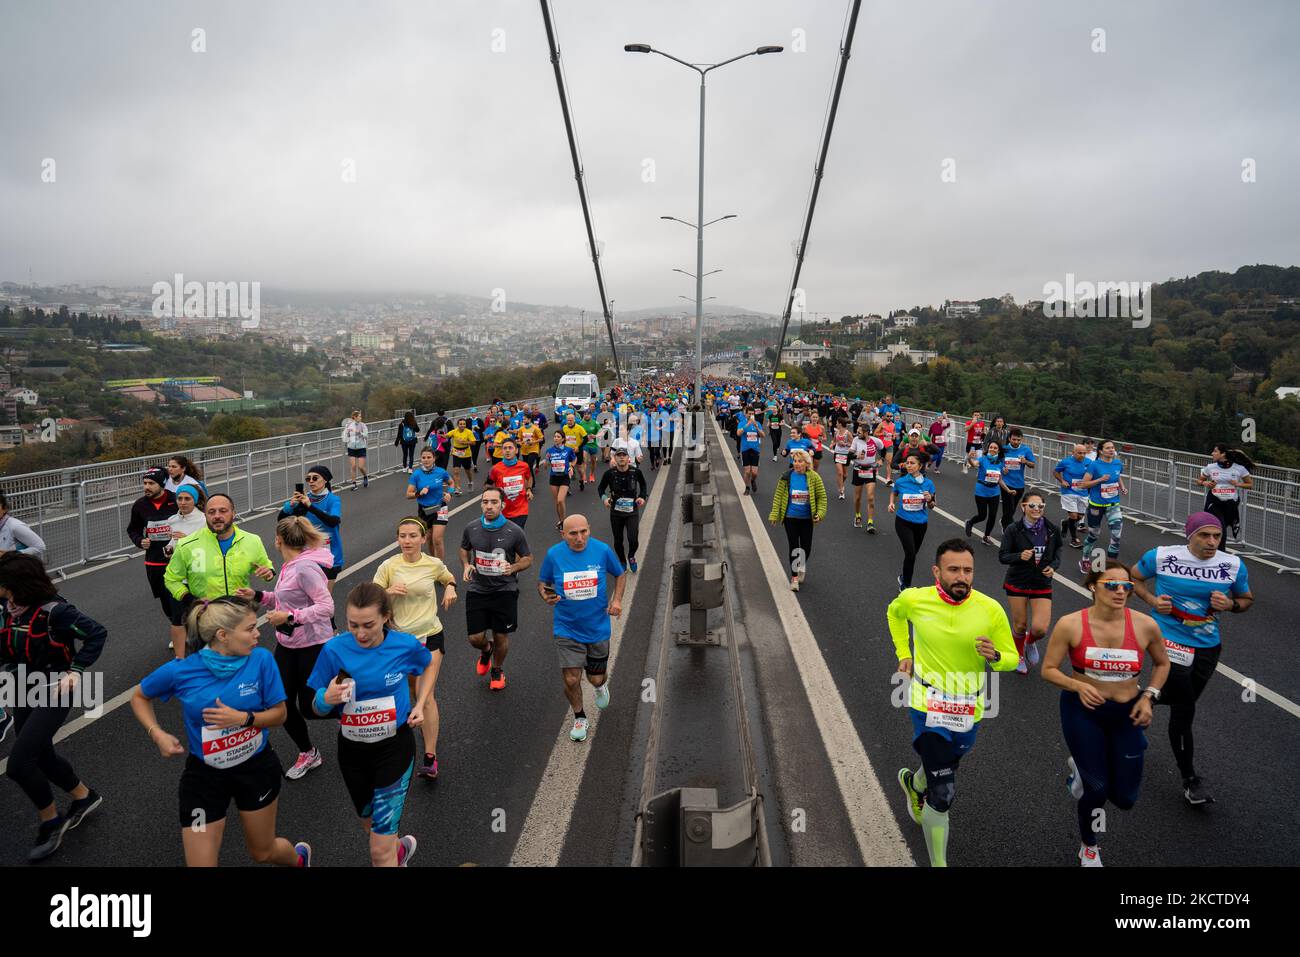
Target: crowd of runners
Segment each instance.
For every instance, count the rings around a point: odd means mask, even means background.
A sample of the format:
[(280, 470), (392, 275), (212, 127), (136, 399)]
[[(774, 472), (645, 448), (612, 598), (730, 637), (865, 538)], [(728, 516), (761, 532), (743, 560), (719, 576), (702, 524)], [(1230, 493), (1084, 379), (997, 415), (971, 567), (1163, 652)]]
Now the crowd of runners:
[[(181, 757), (178, 820), (187, 864), (216, 864), (232, 799), (253, 860), (286, 866), (309, 866), (312, 846), (278, 836), (275, 815), (282, 788), (325, 764), (311, 727), (336, 726), (338, 769), (377, 866), (406, 866), (418, 843), (399, 827), (412, 779), (437, 780), (440, 715), (436, 694), (446, 645), (443, 617), (461, 606), (477, 674), (493, 693), (507, 690), (506, 661), (521, 614), (548, 617), (575, 743), (588, 738), (584, 675), (596, 709), (609, 707), (609, 638), (641, 546), (640, 526), (655, 471), (680, 456), (693, 397), (685, 378), (665, 378), (551, 409), (494, 403), (478, 415), (434, 416), (424, 433), (411, 413), (396, 430), (410, 512), (392, 529), (397, 551), (343, 598), (333, 588), (345, 566), (346, 515), (327, 464), (313, 465), (279, 511), (272, 548), (237, 523), (233, 497), (209, 490), (197, 465), (180, 455), (144, 472), (125, 534), (143, 554), (144, 587), (159, 604), (159, 666), (135, 688), (131, 709), (161, 757)], [(989, 671), (1031, 671), (1061, 688), (1061, 729), (1070, 752), (1067, 784), (1077, 803), (1083, 866), (1100, 866), (1094, 813), (1108, 802), (1129, 809), (1137, 798), (1153, 705), (1170, 706), (1169, 736), (1191, 805), (1212, 801), (1195, 768), (1192, 730), (1197, 700), (1216, 668), (1220, 615), (1245, 612), (1253, 604), (1245, 564), (1224, 545), (1238, 527), (1240, 494), (1251, 487), (1249, 458), (1221, 445), (1201, 474), (1207, 506), (1186, 521), (1186, 543), (1150, 549), (1127, 565), (1120, 560), (1126, 475), (1114, 441), (1083, 442), (1057, 463), (1044, 460), (1002, 416), (910, 422), (892, 397), (863, 401), (730, 380), (709, 382), (701, 404), (735, 445), (747, 509), (770, 491), (769, 520), (786, 531), (791, 591), (807, 581), (817, 525), (835, 519), (874, 536), (891, 515), (898, 551), (872, 543), (863, 557), (898, 565), (898, 596), (886, 609), (899, 671), (909, 677), (911, 733), (921, 766), (898, 773), (909, 815), (922, 827), (931, 863), (944, 866), (958, 764), (975, 744)], [(6, 772), (30, 798), (39, 819), (31, 860), (44, 859), (105, 799), (56, 752), (53, 739), (72, 707), (65, 698), (111, 640), (103, 626), (61, 597), (43, 566), (44, 542), (9, 511), (0, 491), (0, 665), (48, 674), (55, 696), (0, 713), (0, 739), (16, 733)], [(969, 499), (950, 505), (965, 517), (964, 534), (924, 547), (946, 458), (974, 477)], [(1053, 620), (1053, 586), (1070, 547), (1079, 550), (1078, 574), (1092, 606)], [(357, 411), (342, 429), (350, 481), (368, 489), (368, 432)], [(977, 544), (1004, 567), (1005, 605), (973, 588)], [(454, 531), (455, 557), (447, 556), (446, 531), (454, 499), (477, 496), (479, 514)], [(526, 532), (531, 519), (553, 521), (562, 538), (536, 562)], [(183, 727), (169, 728), (154, 704), (177, 698)], [(1029, 482), (1036, 478), (1060, 494), (1061, 520), (1049, 516), (1049, 496)], [(295, 759), (281, 763), (273, 739), (277, 726), (288, 736)], [(763, 459), (770, 456), (774, 474), (764, 490)], [(539, 602), (520, 584), (531, 570)], [(275, 639), (269, 648), (259, 641), (263, 620)], [(51, 785), (70, 796), (60, 813)], [(1150, 612), (1128, 607), (1134, 593)]]

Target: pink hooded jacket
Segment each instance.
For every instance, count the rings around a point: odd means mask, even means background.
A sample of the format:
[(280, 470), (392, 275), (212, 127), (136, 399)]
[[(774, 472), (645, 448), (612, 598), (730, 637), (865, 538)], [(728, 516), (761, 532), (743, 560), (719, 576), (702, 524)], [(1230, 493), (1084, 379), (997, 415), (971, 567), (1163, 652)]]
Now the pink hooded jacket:
[(282, 566), (274, 592), (262, 592), (262, 605), (268, 608), (293, 612), (297, 626), (290, 636), (276, 630), (276, 640), (287, 648), (304, 648), (323, 643), (333, 636), (331, 620), (335, 610), (334, 602), (327, 588), (323, 566), (331, 566), (334, 558), (327, 547), (306, 550)]

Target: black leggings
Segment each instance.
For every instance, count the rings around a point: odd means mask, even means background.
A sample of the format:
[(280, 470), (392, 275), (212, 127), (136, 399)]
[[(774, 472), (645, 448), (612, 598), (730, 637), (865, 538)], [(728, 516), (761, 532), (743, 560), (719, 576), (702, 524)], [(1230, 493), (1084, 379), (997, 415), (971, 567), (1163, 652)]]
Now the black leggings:
[(54, 800), (50, 783), (69, 793), (80, 783), (80, 779), (69, 763), (55, 752), (52, 739), (70, 711), (70, 704), (59, 707), (13, 707), (16, 730), (16, 739), (8, 761), (6, 775), (21, 787), (38, 810), (48, 807)]
[(1000, 498), (995, 496), (985, 497), (976, 496), (975, 500), (977, 508), (977, 514), (968, 521), (971, 526), (976, 526), (987, 517), (987, 522), (984, 533), (986, 537), (991, 536), (992, 529), (997, 519), (1000, 502)]
[(782, 430), (778, 428), (776, 429), (768, 429), (772, 447), (772, 454), (775, 455), (779, 452), (779, 447), (782, 434)]
[(1004, 490), (1000, 491), (1001, 499), (1002, 513), (1001, 528), (1004, 529), (1014, 522), (1016, 510), (1025, 493), (1025, 488), (1008, 491)]
[(1225, 540), (1230, 532), (1236, 533), (1239, 529), (1240, 523), (1239, 504), (1238, 500), (1224, 501), (1216, 498), (1211, 494), (1207, 493), (1204, 510), (1220, 519), (1225, 531)]
[(1184, 778), (1195, 777), (1192, 725), (1194, 720), (1197, 700), (1215, 671), (1221, 652), (1221, 644), (1210, 648), (1196, 648), (1192, 666), (1173, 664), (1158, 703), (1170, 706), (1169, 738), (1179, 770)]
[(905, 587), (910, 587), (916, 559), (919, 550), (928, 529), (928, 522), (922, 523), (913, 523), (896, 515), (895, 522), (895, 529), (904, 550), (904, 559), (902, 569), (902, 579)]
[(784, 526), (787, 536), (790, 566), (792, 577), (805, 567), (811, 554), (813, 531), (813, 522), (811, 518), (792, 518), (787, 516), (784, 520)]
[(319, 644), (301, 648), (289, 648), (277, 643), (274, 654), (286, 695), (286, 720), (284, 726), (300, 752), (310, 751), (312, 746), (305, 718), (300, 710), (299, 698), (316, 663), (324, 644)]
[[(635, 511), (631, 513), (620, 513), (611, 509), (611, 530), (614, 550), (621, 564), (627, 566), (629, 557), (635, 559), (639, 545), (639, 531), (640, 511)], [(624, 544), (624, 534), (626, 530), (627, 548), (625, 553)]]
[(414, 468), (415, 452), (417, 442), (413, 440), (409, 442), (401, 442), (403, 457), (403, 468)]

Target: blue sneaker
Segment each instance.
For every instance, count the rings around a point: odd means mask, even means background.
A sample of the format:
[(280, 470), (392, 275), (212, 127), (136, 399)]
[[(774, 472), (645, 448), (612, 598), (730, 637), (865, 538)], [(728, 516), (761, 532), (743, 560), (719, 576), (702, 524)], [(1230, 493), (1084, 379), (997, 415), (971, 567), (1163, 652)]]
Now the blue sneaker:
[(610, 691), (608, 685), (608, 681), (607, 682), (595, 688), (595, 703), (598, 708), (603, 710), (610, 704)]
[(637, 562), (635, 558), (631, 558), (629, 561), (629, 568), (631, 572), (635, 572), (638, 570), (638, 566)]
[(1082, 798), (1084, 794), (1084, 788), (1073, 757), (1072, 756), (1067, 759), (1067, 764), (1070, 772), (1067, 778), (1067, 788), (1074, 799), (1078, 800)]

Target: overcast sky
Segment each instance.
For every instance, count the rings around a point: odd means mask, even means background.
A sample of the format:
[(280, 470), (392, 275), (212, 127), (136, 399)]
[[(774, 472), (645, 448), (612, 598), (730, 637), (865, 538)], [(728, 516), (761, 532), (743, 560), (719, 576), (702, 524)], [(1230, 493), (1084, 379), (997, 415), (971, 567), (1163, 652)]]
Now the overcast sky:
[[(533, 0), (237, 2), (0, 2), (0, 280), (153, 282), (181, 271), (189, 280), (248, 280), (283, 288), (448, 291), (597, 309), (598, 300), (538, 3)], [(1300, 264), (1298, 4), (1291, 2), (1005, 2), (878, 0), (863, 5), (801, 283), (809, 311), (843, 314), (1011, 292), (1022, 302), (1072, 271), (1080, 280), (1156, 280), (1253, 263)], [(609, 291), (621, 310), (671, 304), (694, 285), (671, 268), (695, 269), (694, 233), (659, 215), (696, 219), (698, 78), (666, 58), (623, 53), (624, 42), (646, 42), (691, 62), (716, 62), (766, 43), (786, 45), (784, 54), (749, 58), (709, 74), (704, 217), (740, 216), (706, 230), (706, 295), (775, 314), (783, 308), (849, 5), (838, 0), (554, 0), (553, 8)], [(1257, 161), (1257, 183), (1242, 183), (1243, 159)], [(206, 53), (192, 52), (194, 28), (206, 30)], [(55, 159), (56, 182), (41, 182), (44, 159)], [(956, 183), (940, 179), (947, 158), (955, 161)], [(1105, 53), (1093, 52), (1095, 28), (1105, 29)], [(344, 160), (355, 162), (356, 182), (342, 182)]]

